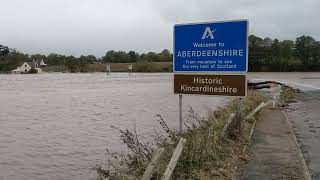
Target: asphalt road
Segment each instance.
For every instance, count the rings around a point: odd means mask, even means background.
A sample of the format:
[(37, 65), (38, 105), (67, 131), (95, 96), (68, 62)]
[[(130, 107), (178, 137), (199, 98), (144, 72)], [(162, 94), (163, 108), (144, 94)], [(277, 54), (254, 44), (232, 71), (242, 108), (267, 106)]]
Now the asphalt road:
[(285, 180), (304, 179), (304, 172), (302, 163), (299, 157), (299, 150), (294, 139), (294, 135), (284, 113), (280, 110), (266, 110), (261, 114), (260, 118), (257, 122), (252, 138), (252, 144), (249, 151), (250, 159), (248, 163), (244, 165), (241, 176), (241, 180), (280, 180), (287, 179)]
[(320, 90), (315, 90), (313, 91), (304, 91), (304, 93), (299, 94), (297, 99), (298, 101), (290, 104), (290, 108), (287, 110), (289, 119), (292, 124), (293, 129), (295, 133), (305, 159), (313, 179), (320, 180)]

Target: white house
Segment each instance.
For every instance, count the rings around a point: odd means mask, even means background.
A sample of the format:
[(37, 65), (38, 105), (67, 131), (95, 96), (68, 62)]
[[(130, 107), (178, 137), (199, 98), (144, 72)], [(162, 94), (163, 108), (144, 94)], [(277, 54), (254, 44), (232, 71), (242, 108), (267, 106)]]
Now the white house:
[(21, 72), (20, 67), (18, 67), (10, 72), (12, 72), (12, 74), (21, 74)]
[(21, 66), (16, 68), (17, 69), (15, 69), (10, 72), (14, 74), (29, 73), (31, 69), (36, 69), (37, 71), (37, 73), (41, 73), (42, 71), (41, 67), (47, 66), (47, 65), (43, 60), (43, 59), (41, 60), (34, 60), (31, 62), (24, 62)]
[(31, 69), (36, 69), (38, 74), (42, 72), (41, 65), (43, 66), (47, 66), (46, 65), (43, 61), (44, 60), (38, 61), (33, 60), (33, 62), (25, 62), (19, 67), (18, 67), (14, 70), (12, 70), (12, 73), (18, 73), (20, 69), (20, 73), (29, 73)]
[(41, 67), (46, 66), (48, 65), (43, 61), (43, 60), (42, 58), (40, 64)]
[(33, 66), (34, 68), (33, 62), (24, 62), (20, 67), (20, 68), (21, 73), (28, 73), (32, 68)]

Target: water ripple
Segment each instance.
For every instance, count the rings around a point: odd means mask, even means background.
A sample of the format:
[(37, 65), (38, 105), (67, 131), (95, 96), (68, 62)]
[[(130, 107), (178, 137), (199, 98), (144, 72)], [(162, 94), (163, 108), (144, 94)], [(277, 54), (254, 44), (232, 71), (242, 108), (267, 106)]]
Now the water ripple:
[[(5, 103), (0, 103), (0, 179), (25, 179), (40, 180), (45, 179), (86, 180), (91, 178), (90, 169), (105, 159), (105, 151), (107, 147), (114, 151), (120, 150), (123, 146), (116, 131), (109, 126), (113, 125), (121, 129), (133, 127), (133, 121), (135, 121), (140, 134), (147, 134), (157, 127), (156, 114), (160, 114), (168, 121), (168, 125), (172, 128), (178, 128), (177, 96), (172, 93), (172, 74), (134, 74), (130, 77), (127, 73), (121, 74), (113, 74), (109, 76), (103, 73), (87, 74), (70, 74), (11, 75), (0, 75), (0, 100)], [(189, 104), (202, 114), (207, 111), (204, 107), (213, 107), (220, 102), (225, 102), (229, 99), (218, 97), (213, 98), (184, 96), (184, 111), (186, 111)]]

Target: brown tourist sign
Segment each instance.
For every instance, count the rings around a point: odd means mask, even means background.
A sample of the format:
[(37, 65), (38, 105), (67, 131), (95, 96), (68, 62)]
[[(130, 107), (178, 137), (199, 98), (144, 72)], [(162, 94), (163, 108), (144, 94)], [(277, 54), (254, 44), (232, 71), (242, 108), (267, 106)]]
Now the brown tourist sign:
[(174, 93), (177, 94), (205, 95), (233, 96), (241, 97), (246, 96), (246, 91), (247, 87), (246, 76), (244, 75), (216, 75), (188, 74), (174, 74)]

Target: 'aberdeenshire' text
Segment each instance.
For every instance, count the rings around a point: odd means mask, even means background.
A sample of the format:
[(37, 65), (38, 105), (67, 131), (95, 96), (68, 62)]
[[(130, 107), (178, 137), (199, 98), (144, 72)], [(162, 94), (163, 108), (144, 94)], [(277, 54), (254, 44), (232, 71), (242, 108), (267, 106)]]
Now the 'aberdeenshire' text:
[(243, 50), (244, 49), (232, 49), (230, 50), (211, 50), (193, 51), (178, 51), (177, 53), (177, 57), (229, 57), (242, 56), (244, 55)]

